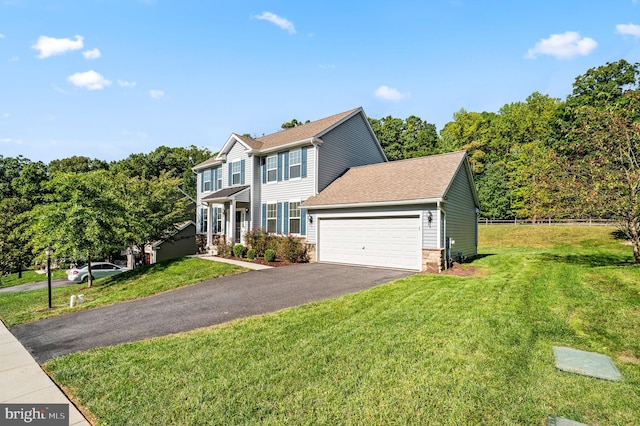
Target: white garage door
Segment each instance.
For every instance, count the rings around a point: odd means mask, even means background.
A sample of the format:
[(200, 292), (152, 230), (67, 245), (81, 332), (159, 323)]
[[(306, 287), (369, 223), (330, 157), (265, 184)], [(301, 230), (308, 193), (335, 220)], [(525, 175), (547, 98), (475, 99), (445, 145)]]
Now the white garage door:
[(407, 269), (421, 270), (421, 234), (420, 221), (418, 216), (406, 217), (345, 218), (320, 218), (318, 225), (317, 257), (319, 261)]

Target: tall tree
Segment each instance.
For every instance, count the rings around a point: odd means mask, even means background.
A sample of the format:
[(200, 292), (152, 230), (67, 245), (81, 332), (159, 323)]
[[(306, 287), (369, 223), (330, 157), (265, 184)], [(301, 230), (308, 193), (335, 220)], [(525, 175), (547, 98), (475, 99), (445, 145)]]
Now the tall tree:
[(89, 278), (88, 285), (92, 287), (91, 261), (104, 256), (121, 247), (119, 239), (123, 229), (125, 212), (114, 188), (113, 176), (107, 171), (99, 170), (85, 173), (76, 173), (70, 172), (57, 174), (45, 185), (53, 192), (48, 203), (38, 205), (29, 213), (32, 221), (30, 228), (33, 246), (39, 248), (51, 246), (58, 256), (65, 256), (80, 260), (86, 260), (89, 265)]
[(572, 130), (573, 136), (579, 138), (586, 147), (586, 154), (579, 159), (568, 164), (566, 178), (575, 193), (580, 194), (581, 202), (575, 205), (575, 210), (591, 216), (612, 218), (621, 222), (621, 229), (631, 242), (633, 250), (634, 263), (640, 265), (640, 91), (628, 91), (625, 95), (626, 101), (624, 106), (614, 105), (603, 107), (585, 106), (576, 111), (576, 120)]
[(23, 266), (29, 264), (33, 257), (30, 250), (28, 234), (24, 232), (24, 228), (25, 222), (24, 213), (31, 209), (31, 204), (27, 199), (16, 197), (0, 198), (0, 273), (9, 273), (15, 271), (21, 274)]
[(86, 173), (91, 171), (108, 169), (108, 163), (102, 160), (89, 158), (84, 156), (73, 156), (68, 158), (52, 160), (49, 164), (49, 169), (50, 173), (72, 172), (79, 173)]
[(436, 153), (438, 149), (438, 137), (435, 125), (429, 123), (413, 115), (403, 119), (388, 116), (381, 119), (377, 119), (369, 118), (369, 122), (387, 157), (391, 161), (418, 157)]

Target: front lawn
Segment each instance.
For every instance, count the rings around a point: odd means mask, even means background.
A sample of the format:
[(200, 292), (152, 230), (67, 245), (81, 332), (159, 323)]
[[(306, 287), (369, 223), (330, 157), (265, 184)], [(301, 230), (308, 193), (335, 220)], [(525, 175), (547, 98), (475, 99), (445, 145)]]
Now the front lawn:
[[(247, 269), (233, 265), (201, 259), (185, 257), (145, 266), (114, 276), (95, 280), (93, 288), (88, 288), (86, 283), (52, 289), (52, 310), (48, 309), (48, 289), (0, 294), (0, 317), (8, 327), (23, 323), (80, 310), (88, 309), (140, 298), (187, 285), (222, 276), (246, 271)], [(69, 309), (70, 296), (84, 294), (84, 303)]]
[[(640, 407), (640, 268), (631, 266), (631, 249), (611, 237), (611, 228), (481, 226), (481, 257), (469, 265), (481, 272), (474, 276), (416, 275), (359, 293), (187, 333), (79, 353), (51, 360), (44, 367), (97, 424), (348, 424), (543, 425), (550, 413), (592, 425), (637, 424)], [(610, 355), (625, 378), (620, 382), (611, 382), (558, 371), (554, 366), (552, 346), (567, 346)]]

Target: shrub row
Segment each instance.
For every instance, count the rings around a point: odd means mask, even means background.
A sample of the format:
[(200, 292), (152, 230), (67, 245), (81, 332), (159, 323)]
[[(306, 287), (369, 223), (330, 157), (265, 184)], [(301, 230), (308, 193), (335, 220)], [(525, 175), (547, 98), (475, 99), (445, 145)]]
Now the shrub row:
[[(259, 257), (263, 257), (268, 261), (273, 261), (276, 259), (288, 261), (294, 263), (301, 263), (308, 262), (308, 257), (305, 244), (302, 241), (302, 239), (291, 236), (285, 236), (269, 234), (261, 229), (257, 229), (247, 232), (245, 235), (246, 248), (240, 244), (236, 244), (232, 249), (235, 257), (244, 257), (245, 253), (250, 260)], [(230, 249), (228, 245), (224, 252), (230, 256)], [(221, 254), (219, 246), (218, 254), (223, 256), (226, 254)]]

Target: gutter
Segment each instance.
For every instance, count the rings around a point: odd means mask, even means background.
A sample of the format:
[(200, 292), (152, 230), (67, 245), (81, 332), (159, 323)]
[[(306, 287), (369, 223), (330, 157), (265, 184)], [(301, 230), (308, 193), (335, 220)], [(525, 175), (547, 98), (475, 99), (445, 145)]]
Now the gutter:
[(429, 198), (427, 199), (406, 200), (394, 201), (373, 202), (355, 203), (334, 204), (322, 205), (311, 205), (305, 206), (304, 203), (300, 207), (310, 210), (341, 209), (344, 208), (360, 208), (375, 207), (398, 206), (429, 204), (444, 202), (443, 198)]

